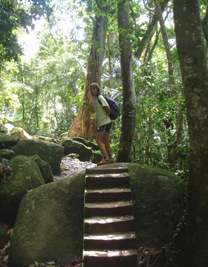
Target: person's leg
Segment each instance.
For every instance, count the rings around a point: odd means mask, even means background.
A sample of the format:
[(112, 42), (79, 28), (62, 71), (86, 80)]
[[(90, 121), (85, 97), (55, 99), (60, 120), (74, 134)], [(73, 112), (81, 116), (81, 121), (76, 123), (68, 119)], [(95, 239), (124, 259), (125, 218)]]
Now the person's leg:
[(108, 155), (111, 155), (112, 153), (112, 152), (109, 140), (109, 135), (106, 131), (105, 134), (103, 136), (103, 140), (105, 147), (105, 149)]
[(106, 154), (106, 148), (102, 140), (103, 140), (106, 132), (103, 130), (102, 132), (98, 132), (97, 135), (97, 139), (96, 140), (102, 154)]

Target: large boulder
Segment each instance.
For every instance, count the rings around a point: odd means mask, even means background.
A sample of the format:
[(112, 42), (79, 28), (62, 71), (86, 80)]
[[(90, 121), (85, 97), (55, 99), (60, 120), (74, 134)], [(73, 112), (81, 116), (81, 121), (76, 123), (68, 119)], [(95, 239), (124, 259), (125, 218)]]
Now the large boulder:
[(53, 261), (57, 260), (62, 265), (66, 266), (73, 259), (75, 255), (81, 255), (82, 251), (83, 233), (84, 196), (84, 170), (82, 172), (69, 178), (61, 180), (39, 187), (35, 189), (24, 197), (20, 205), (12, 239), (12, 245), (10, 250), (9, 265), (13, 267), (27, 267), (36, 261), (40, 262)]
[(1, 185), (0, 190), (0, 200), (3, 207), (8, 216), (13, 218), (16, 214), (18, 209), (19, 204), (22, 198), (26, 193), (26, 192), (39, 186), (45, 184), (45, 182), (38, 166), (34, 160), (25, 156), (15, 156), (10, 162), (13, 168), (13, 172), (11, 178), (7, 180)]
[(64, 153), (65, 155), (73, 153), (79, 154), (79, 157), (78, 157), (80, 161), (89, 161), (92, 155), (92, 151), (91, 149), (80, 142), (74, 140), (70, 138), (67, 138), (63, 140), (62, 145), (64, 148)]
[(23, 140), (32, 139), (32, 138), (25, 130), (20, 127), (14, 127), (10, 130), (10, 134), (16, 136), (18, 136), (20, 140)]
[[(81, 172), (68, 178), (44, 185), (35, 189), (23, 198), (19, 209), (12, 240), (12, 246), (10, 252), (10, 266), (15, 267), (26, 267), (31, 263), (53, 261), (57, 260), (60, 265), (67, 265), (75, 255), (81, 256), (83, 239), (83, 224), (84, 214), (83, 210), (84, 194), (84, 172)], [(138, 247), (148, 245), (160, 248), (169, 242), (173, 235), (175, 227), (180, 220), (184, 207), (184, 185), (180, 178), (169, 172), (164, 170), (136, 164), (126, 163), (113, 164), (96, 167), (97, 168), (113, 168), (117, 166), (130, 168), (130, 178), (134, 205), (135, 221), (135, 227)]]
[(16, 155), (19, 155), (32, 156), (36, 154), (43, 160), (49, 163), (50, 166), (52, 170), (53, 174), (58, 174), (60, 171), (60, 165), (64, 152), (64, 147), (60, 145), (40, 140), (23, 140), (19, 142), (17, 146), (13, 149)]
[(14, 156), (15, 158), (15, 154), (14, 151), (13, 151), (9, 149), (1, 149), (0, 152), (0, 158), (4, 158), (9, 160), (13, 158)]
[(77, 137), (69, 137), (72, 139), (81, 143), (95, 151), (100, 150), (99, 146), (95, 143), (91, 141), (87, 140), (83, 139), (85, 138)]
[(1, 137), (0, 135), (0, 149), (6, 149), (4, 148), (10, 149), (15, 146), (16, 146), (19, 141), (19, 137), (17, 136), (2, 135)]
[(40, 136), (36, 137), (36, 139), (43, 140), (49, 142), (60, 144), (61, 144), (61, 141), (57, 139), (52, 137), (51, 137)]
[(10, 123), (16, 127), (19, 127), (23, 129), (25, 130), (23, 131), (25, 131), (30, 134), (31, 134), (31, 130), (27, 123), (21, 120), (13, 122)]
[(49, 163), (48, 163), (40, 158), (38, 155), (34, 155), (30, 157), (30, 158), (36, 162), (39, 167), (40, 170), (42, 175), (45, 182), (46, 183), (48, 183), (53, 181), (53, 174), (50, 166)]

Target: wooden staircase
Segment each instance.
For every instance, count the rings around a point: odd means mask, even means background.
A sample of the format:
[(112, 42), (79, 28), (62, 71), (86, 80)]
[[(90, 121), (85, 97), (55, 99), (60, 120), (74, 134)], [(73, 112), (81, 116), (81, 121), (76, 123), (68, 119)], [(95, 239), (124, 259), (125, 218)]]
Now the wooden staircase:
[(130, 187), (129, 170), (128, 168), (118, 167), (112, 167), (108, 169), (104, 168), (94, 168), (86, 170), (85, 181), (85, 208), (84, 231), (83, 267), (134, 267), (138, 266), (137, 256), (136, 241), (134, 226), (133, 207)]

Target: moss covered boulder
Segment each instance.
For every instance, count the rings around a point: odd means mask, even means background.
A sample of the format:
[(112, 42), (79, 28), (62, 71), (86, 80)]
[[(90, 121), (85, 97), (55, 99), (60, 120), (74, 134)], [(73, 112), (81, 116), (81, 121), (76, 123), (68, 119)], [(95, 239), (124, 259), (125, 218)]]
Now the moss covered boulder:
[(19, 137), (17, 136), (2, 135), (1, 137), (0, 135), (0, 149), (10, 149), (15, 146), (16, 146), (19, 141)]
[(29, 157), (36, 162), (39, 167), (40, 170), (42, 175), (45, 182), (46, 183), (52, 182), (53, 180), (53, 174), (50, 166), (47, 162), (43, 160), (37, 155), (32, 155), (34, 156)]
[(75, 137), (69, 137), (72, 139), (79, 142), (92, 149), (92, 150), (96, 150), (94, 151), (100, 150), (99, 146), (95, 143), (91, 141), (87, 140), (83, 139), (85, 138)]
[(15, 154), (14, 151), (13, 151), (9, 149), (1, 149), (0, 152), (0, 158), (4, 158), (9, 160), (13, 158), (14, 156), (15, 158)]
[(79, 160), (82, 161), (89, 161), (92, 155), (92, 151), (91, 149), (80, 142), (76, 141), (71, 138), (67, 138), (63, 140), (62, 145), (64, 148), (64, 153), (65, 155), (73, 153), (79, 154)]
[(62, 265), (67, 265), (73, 259), (75, 255), (81, 255), (82, 251), (84, 200), (84, 171), (65, 179), (44, 185), (35, 189), (24, 197), (20, 205), (12, 239), (9, 261), (10, 266), (15, 267), (28, 267), (30, 263), (39, 262), (55, 261), (56, 259)]
[(19, 140), (23, 140), (32, 139), (32, 138), (25, 130), (20, 127), (14, 127), (10, 130), (10, 134), (16, 136), (17, 136), (21, 139)]
[(45, 184), (45, 182), (43, 178), (39, 168), (37, 164), (34, 160), (29, 158), (25, 156), (15, 156), (10, 162), (13, 168), (13, 172), (11, 178), (5, 181), (0, 187), (0, 197), (1, 203), (5, 211), (8, 215), (15, 216), (17, 212), (19, 204), (22, 198), (26, 193), (26, 192), (39, 186)]
[(43, 160), (49, 163), (50, 166), (52, 170), (53, 174), (58, 174), (60, 171), (60, 165), (64, 152), (64, 147), (60, 145), (40, 140), (23, 140), (18, 143), (18, 145), (12, 150), (17, 154), (15, 155), (19, 155), (32, 156), (36, 154)]

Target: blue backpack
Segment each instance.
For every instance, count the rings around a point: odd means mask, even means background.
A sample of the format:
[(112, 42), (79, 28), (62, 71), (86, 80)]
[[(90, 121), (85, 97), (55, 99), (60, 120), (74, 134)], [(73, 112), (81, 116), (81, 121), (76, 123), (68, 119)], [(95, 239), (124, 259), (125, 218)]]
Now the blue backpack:
[[(103, 96), (106, 100), (111, 109), (110, 118), (112, 121), (117, 119), (120, 115), (120, 110), (118, 105), (116, 101), (109, 97)], [(98, 97), (98, 101), (101, 105), (101, 103), (99, 99)]]

